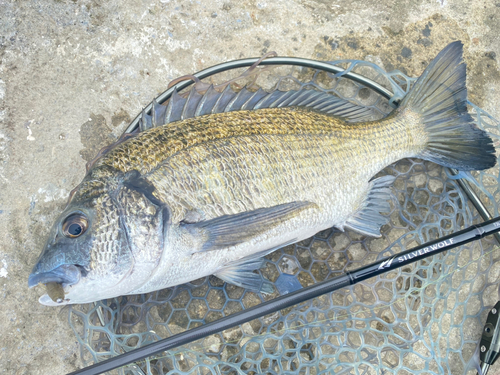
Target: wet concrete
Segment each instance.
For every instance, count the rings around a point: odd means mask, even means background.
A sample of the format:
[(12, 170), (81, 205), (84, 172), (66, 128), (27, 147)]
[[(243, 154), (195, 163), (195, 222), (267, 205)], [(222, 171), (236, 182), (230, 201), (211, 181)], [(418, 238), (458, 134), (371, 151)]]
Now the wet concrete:
[(175, 78), (227, 60), (261, 55), (274, 50), (280, 55), (326, 60), (355, 58), (375, 61), (387, 70), (398, 69), (412, 76), (418, 75), (442, 47), (459, 38), (465, 45), (470, 99), (499, 119), (500, 73), (498, 66), (500, 54), (500, 6), (492, 1), (417, 1), (413, 0), (325, 1), (182, 1), (178, 0), (144, 1), (0, 1), (0, 287), (0, 374), (59, 374), (77, 369), (80, 365), (77, 342), (66, 321), (67, 315), (64, 310), (42, 306), (37, 301), (41, 290), (27, 290), (27, 277), (39, 254), (51, 224), (64, 206), (69, 193), (83, 177), (86, 163), (99, 148), (114, 141), (131, 119)]

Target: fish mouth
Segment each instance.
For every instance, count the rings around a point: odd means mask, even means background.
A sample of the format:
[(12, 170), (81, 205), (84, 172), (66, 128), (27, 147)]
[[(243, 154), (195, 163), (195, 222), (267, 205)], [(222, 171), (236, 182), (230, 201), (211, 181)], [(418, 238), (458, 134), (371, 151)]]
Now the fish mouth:
[(75, 284), (80, 280), (81, 276), (81, 272), (78, 266), (74, 265), (62, 265), (50, 271), (46, 272), (34, 272), (29, 276), (28, 281), (28, 285), (30, 289), (40, 283), (45, 284), (54, 283), (59, 284), (63, 286), (67, 286)]

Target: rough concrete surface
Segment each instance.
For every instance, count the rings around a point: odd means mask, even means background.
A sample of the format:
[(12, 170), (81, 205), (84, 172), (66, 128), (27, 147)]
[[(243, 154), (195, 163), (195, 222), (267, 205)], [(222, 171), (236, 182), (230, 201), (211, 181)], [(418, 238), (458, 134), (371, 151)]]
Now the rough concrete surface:
[(76, 340), (66, 321), (68, 315), (59, 308), (44, 307), (37, 302), (41, 289), (27, 289), (27, 278), (43, 246), (48, 230), (57, 214), (64, 206), (69, 193), (84, 176), (86, 163), (100, 148), (116, 139), (131, 119), (175, 78), (227, 60), (258, 56), (274, 49), (279, 55), (328, 60), (351, 58), (374, 59), (387, 70), (399, 69), (411, 76), (418, 75), (440, 49), (450, 42), (459, 39), (465, 43), (470, 99), (499, 119), (500, 73), (498, 66), (500, 55), (500, 3), (494, 1), (340, 0), (290, 0), (200, 1), (182, 0), (118, 1), (72, 0), (18, 1), (0, 0), (0, 289), (0, 374), (59, 374), (75, 370), (80, 364)]

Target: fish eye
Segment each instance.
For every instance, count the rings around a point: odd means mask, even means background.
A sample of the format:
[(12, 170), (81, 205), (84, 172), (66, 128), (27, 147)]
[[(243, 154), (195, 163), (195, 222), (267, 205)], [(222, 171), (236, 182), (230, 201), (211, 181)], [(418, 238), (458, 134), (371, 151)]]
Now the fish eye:
[(80, 213), (76, 213), (69, 216), (64, 220), (62, 227), (63, 232), (66, 237), (70, 238), (74, 238), (78, 237), (83, 234), (87, 230), (88, 226), (88, 220), (84, 215)]

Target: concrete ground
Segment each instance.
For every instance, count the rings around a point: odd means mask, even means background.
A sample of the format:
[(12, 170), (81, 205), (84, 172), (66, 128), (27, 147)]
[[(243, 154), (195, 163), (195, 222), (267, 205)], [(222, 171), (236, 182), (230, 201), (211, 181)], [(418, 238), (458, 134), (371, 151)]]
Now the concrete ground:
[(279, 55), (328, 60), (368, 57), (380, 62), (386, 70), (399, 69), (411, 76), (417, 76), (441, 48), (453, 40), (462, 40), (465, 45), (470, 99), (495, 117), (500, 119), (500, 71), (498, 65), (500, 57), (500, 3), (494, 1), (450, 0), (433, 1), (401, 0), (303, 0), (209, 1), (173, 0), (127, 1), (64, 0), (26, 1), (0, 0), (0, 353), (0, 374), (60, 374), (78, 369), (80, 364), (76, 340), (66, 321), (68, 315), (59, 308), (45, 307), (36, 302), (42, 290), (27, 288), (27, 278), (40, 252), (52, 221), (64, 206), (69, 193), (84, 176), (86, 163), (103, 146), (114, 140), (133, 117), (173, 79), (227, 60), (258, 56), (274, 49)]

